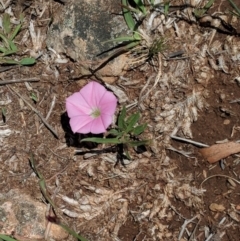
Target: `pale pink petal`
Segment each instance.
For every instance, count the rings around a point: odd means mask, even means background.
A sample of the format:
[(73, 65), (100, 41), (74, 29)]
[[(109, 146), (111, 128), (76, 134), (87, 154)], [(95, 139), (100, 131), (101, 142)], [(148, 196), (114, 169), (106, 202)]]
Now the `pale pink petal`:
[(75, 93), (66, 99), (66, 108), (68, 115), (70, 118), (74, 116), (76, 116), (80, 114), (90, 114), (92, 111), (92, 109), (85, 100), (80, 93), (81, 92), (77, 92)]
[(92, 81), (90, 82), (80, 90), (80, 93), (88, 104), (92, 107), (97, 107), (99, 104), (99, 102), (103, 96), (107, 91), (104, 86), (94, 81)]
[(113, 121), (113, 115), (104, 114), (104, 112), (101, 116), (102, 121), (104, 126), (105, 126), (105, 130), (106, 129), (110, 126), (108, 125), (111, 125)]
[(106, 126), (105, 126), (101, 117), (97, 117), (99, 118), (95, 118), (92, 123), (91, 129), (91, 133), (96, 134), (104, 133), (106, 130)]
[(70, 124), (71, 128), (74, 133), (81, 133), (85, 134), (90, 132), (91, 131), (91, 127), (93, 119), (91, 116), (87, 115), (81, 115), (73, 117), (70, 120)]
[(100, 108), (101, 112), (102, 113), (112, 115), (115, 113), (117, 104), (117, 100), (116, 96), (112, 93), (108, 91), (108, 92), (105, 93), (105, 94), (99, 103), (98, 108)]

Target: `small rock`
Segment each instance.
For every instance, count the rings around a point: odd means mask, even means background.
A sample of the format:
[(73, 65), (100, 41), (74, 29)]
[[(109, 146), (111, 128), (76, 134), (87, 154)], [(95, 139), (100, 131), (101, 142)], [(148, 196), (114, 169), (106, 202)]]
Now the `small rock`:
[[(6, 194), (0, 193), (0, 226), (1, 234), (10, 235), (14, 232), (14, 236), (22, 239), (29, 240), (44, 239), (44, 235), (47, 224), (47, 221), (45, 217), (46, 209), (46, 205), (40, 202), (35, 201), (29, 196), (25, 194), (22, 194), (21, 190), (13, 189)], [(49, 238), (56, 240), (62, 240), (68, 237), (68, 233), (59, 226), (52, 223), (49, 234)]]
[[(116, 43), (113, 41), (109, 41), (121, 35), (126, 35), (127, 27), (123, 17), (118, 13), (121, 13), (121, 7), (118, 0), (105, 0), (104, 2), (96, 0), (72, 0), (65, 3), (62, 11), (55, 14), (53, 23), (50, 28), (47, 35), (47, 46), (52, 48), (59, 53), (64, 53), (72, 59), (80, 63), (81, 67), (80, 71), (83, 76), (91, 73), (88, 68), (91, 66), (92, 69), (97, 68), (102, 59), (104, 59), (114, 52), (114, 50), (107, 52), (112, 49)], [(122, 57), (118, 59), (118, 57), (104, 68), (100, 69), (97, 73), (99, 78), (104, 77), (108, 83), (113, 83), (116, 79), (115, 77), (119, 75), (126, 64), (126, 59)], [(88, 65), (89, 62), (94, 63)]]

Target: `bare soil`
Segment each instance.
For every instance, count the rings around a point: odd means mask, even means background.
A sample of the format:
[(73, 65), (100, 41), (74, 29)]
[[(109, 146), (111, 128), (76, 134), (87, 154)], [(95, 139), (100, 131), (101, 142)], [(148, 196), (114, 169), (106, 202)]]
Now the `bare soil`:
[[(45, 202), (38, 183), (39, 179), (34, 173), (29, 161), (33, 154), (37, 168), (45, 178), (48, 190), (57, 207), (60, 220), (78, 233), (92, 241), (111, 240), (131, 241), (154, 240), (177, 240), (185, 222), (195, 217), (184, 230), (180, 240), (205, 240), (212, 234), (212, 240), (231, 241), (238, 241), (240, 235), (239, 220), (240, 205), (239, 201), (240, 185), (236, 182), (232, 183), (230, 177), (239, 180), (240, 171), (239, 162), (239, 155), (233, 155), (214, 164), (210, 164), (198, 153), (201, 148), (184, 141), (177, 141), (170, 138), (171, 133), (177, 125), (177, 117), (165, 122), (164, 126), (171, 125), (170, 129), (157, 128), (159, 115), (164, 111), (163, 104), (167, 97), (162, 92), (170, 91), (169, 98), (175, 97), (175, 102), (172, 106), (186, 99), (193, 89), (204, 89), (204, 104), (189, 128), (193, 136), (187, 136), (182, 128), (175, 134), (210, 146), (225, 139), (235, 141), (240, 140), (240, 113), (239, 62), (234, 62), (225, 54), (228, 71), (213, 69), (207, 60), (202, 64), (210, 68), (213, 77), (205, 82), (197, 81), (195, 66), (200, 63), (189, 60), (189, 74), (179, 81), (186, 87), (171, 82), (167, 88), (159, 81), (148, 97), (142, 102), (146, 109), (136, 106), (128, 112), (141, 111), (141, 123), (148, 123), (148, 128), (141, 138), (153, 139), (152, 146), (146, 146), (147, 151), (140, 153), (131, 150), (132, 161), (126, 165), (116, 164), (116, 153), (105, 153), (87, 157), (81, 154), (76, 154), (75, 150), (94, 153), (94, 150), (102, 150), (104, 146), (89, 144), (83, 145), (79, 142), (84, 135), (72, 133), (65, 108), (65, 99), (87, 83), (89, 79), (73, 79), (78, 71), (79, 65), (70, 60), (64, 64), (57, 64), (49, 57), (48, 61), (39, 60), (34, 66), (14, 68), (1, 73), (1, 80), (32, 78), (39, 78), (39, 82), (28, 82), (30, 86), (23, 83), (5, 84), (0, 86), (0, 99), (4, 101), (11, 99), (11, 103), (0, 106), (7, 111), (2, 117), (0, 129), (11, 129), (11, 135), (0, 139), (0, 191), (6, 193), (12, 189), (20, 189), (23, 193), (28, 194), (36, 200)], [(157, 74), (151, 63), (145, 62), (145, 68), (141, 66), (128, 70), (123, 77), (134, 83), (127, 86), (121, 77), (114, 85), (123, 90), (130, 100), (128, 104), (138, 100), (141, 91), (151, 76)], [(29, 20), (34, 17), (36, 26), (46, 33), (49, 23), (40, 20), (49, 18), (52, 10), (56, 9), (59, 15), (63, 6), (58, 2), (51, 2), (52, 9), (46, 9), (42, 18), (31, 13), (37, 9), (41, 9), (45, 2), (34, 1), (29, 7), (25, 2), (20, 2), (12, 5), (15, 15), (23, 10)], [(204, 40), (191, 49), (190, 44), (194, 35), (170, 39), (172, 32), (168, 31), (169, 45), (176, 43), (169, 52), (173, 52), (185, 44), (189, 44), (185, 49), (194, 52), (194, 48), (201, 49), (208, 41), (206, 35), (212, 32), (211, 26), (202, 26), (179, 20), (178, 25), (185, 24), (186, 28), (201, 34)], [(168, 73), (179, 67), (187, 59), (173, 59), (166, 62), (162, 58), (162, 73)], [(228, 43), (226, 39), (230, 36), (239, 42), (239, 34), (232, 34), (228, 28), (225, 32), (217, 30), (212, 42)], [(24, 102), (23, 97), (45, 118), (53, 104), (53, 108), (47, 121), (58, 134), (58, 138), (44, 124), (32, 108)], [(231, 8), (228, 2), (223, 0), (219, 6), (216, 4), (209, 14), (224, 12), (226, 8)], [(64, 195), (79, 202), (79, 206), (75, 207), (63, 200)], [(212, 211), (211, 204), (220, 204), (224, 208)], [(39, 98), (36, 102), (29, 98), (32, 92)], [(46, 55), (51, 56), (43, 42), (42, 49)], [(79, 217), (66, 213), (62, 213), (63, 208), (75, 214)], [(27, 41), (25, 45), (31, 49), (31, 43)], [(189, 157), (180, 153), (182, 151), (188, 152)], [(239, 27), (234, 30), (239, 33)], [(170, 150), (171, 146), (177, 150)], [(70, 237), (66, 240), (75, 240)], [(20, 35), (19, 40), (24, 36)]]

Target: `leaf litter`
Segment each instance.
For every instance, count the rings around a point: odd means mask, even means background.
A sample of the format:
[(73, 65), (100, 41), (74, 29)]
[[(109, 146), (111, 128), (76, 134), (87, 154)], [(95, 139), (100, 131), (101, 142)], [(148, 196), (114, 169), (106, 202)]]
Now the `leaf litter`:
[[(176, 240), (239, 240), (239, 234), (239, 165), (237, 151), (233, 151), (225, 144), (217, 144), (220, 150), (226, 152), (209, 163), (198, 153), (204, 145), (212, 147), (217, 141), (227, 138), (233, 142), (239, 140), (238, 120), (239, 107), (238, 102), (229, 103), (239, 98), (239, 62), (240, 40), (236, 34), (230, 34), (240, 30), (236, 27), (237, 17), (225, 11), (232, 8), (228, 1), (222, 1), (219, 6), (215, 3), (199, 21), (194, 14), (194, 9), (206, 10), (207, 1), (191, 1), (191, 6), (175, 11), (169, 10), (169, 15), (165, 15), (160, 11), (146, 19), (140, 27), (140, 34), (145, 38), (139, 47), (132, 48), (129, 54), (129, 70), (114, 84), (126, 101), (132, 109), (127, 109), (130, 113), (140, 109), (142, 124), (148, 123), (148, 130), (142, 134), (144, 139), (152, 139), (152, 145), (147, 147), (147, 151), (140, 154), (131, 152), (132, 160), (124, 166), (119, 165), (115, 167), (115, 153), (99, 154), (84, 160), (83, 155), (74, 155), (76, 148), (88, 149), (79, 142), (83, 137), (69, 132), (68, 120), (65, 115), (65, 98), (86, 84), (87, 80), (71, 81), (72, 76), (69, 70), (78, 66), (59, 53), (44, 48), (43, 29), (47, 30), (49, 15), (48, 8), (56, 7), (61, 9), (65, 6), (57, 2), (33, 1), (32, 6), (36, 11), (36, 19), (30, 21), (30, 9), (26, 7), (26, 22), (28, 26), (16, 38), (26, 38), (25, 45), (30, 51), (31, 56), (38, 59), (37, 64), (28, 68), (15, 68), (2, 72), (1, 80), (32, 79), (41, 77), (41, 81), (31, 82), (31, 87), (39, 93), (39, 100), (34, 104), (30, 97), (30, 92), (23, 83), (11, 83), (11, 87), (6, 83), (0, 86), (1, 100), (12, 100), (6, 106), (3, 102), (5, 121), (0, 126), (1, 134), (1, 190), (6, 193), (13, 188), (20, 189), (37, 200), (43, 200), (36, 176), (32, 175), (32, 170), (28, 162), (31, 152), (35, 154), (37, 169), (45, 178), (45, 184), (54, 203), (64, 214), (64, 223), (89, 240)], [(145, 47), (149, 47), (159, 34), (166, 37), (166, 49), (151, 60), (146, 59)], [(43, 124), (52, 129), (59, 139), (55, 138), (49, 130), (43, 127), (39, 128)], [(216, 161), (224, 158), (224, 170)], [(201, 148), (183, 139), (203, 144)], [(181, 6), (182, 1), (173, 1), (172, 5)], [(5, 3), (3, 9), (11, 7), (11, 3)], [(178, 153), (191, 153), (190, 158)], [(180, 58), (171, 56), (180, 51)], [(56, 182), (60, 188), (54, 193)], [(18, 7), (26, 6), (23, 2)], [(42, 19), (44, 24), (38, 24)], [(226, 18), (220, 17), (219, 12)], [(151, 29), (147, 28), (151, 22)]]

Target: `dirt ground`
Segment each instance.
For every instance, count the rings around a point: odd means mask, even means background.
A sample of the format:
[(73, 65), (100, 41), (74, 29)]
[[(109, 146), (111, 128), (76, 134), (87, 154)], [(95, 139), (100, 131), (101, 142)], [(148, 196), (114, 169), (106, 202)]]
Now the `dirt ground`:
[[(65, 106), (65, 99), (86, 84), (90, 79), (75, 78), (78, 73), (79, 63), (72, 62), (70, 58), (66, 64), (55, 63), (51, 52), (47, 51), (44, 41), (41, 48), (44, 54), (34, 66), (16, 67), (7, 70), (1, 68), (0, 94), (1, 106), (5, 111), (0, 123), (0, 130), (11, 130), (10, 136), (0, 138), (0, 193), (6, 193), (13, 189), (19, 189), (23, 193), (28, 194), (37, 201), (46, 202), (41, 192), (37, 177), (34, 173), (29, 161), (33, 154), (37, 168), (44, 176), (49, 193), (57, 206), (60, 220), (90, 241), (113, 240), (123, 241), (164, 240), (191, 240), (238, 241), (240, 234), (240, 180), (239, 154), (234, 154), (211, 165), (199, 152), (201, 148), (186, 141), (179, 141), (171, 138), (172, 132), (176, 136), (211, 146), (217, 142), (227, 140), (236, 141), (240, 140), (240, 75), (240, 61), (239, 18), (235, 18), (235, 22), (213, 27), (210, 22), (199, 21), (195, 23), (179, 17), (176, 21), (180, 35), (176, 34), (173, 26), (164, 31), (168, 37), (167, 48), (164, 55), (159, 54), (156, 59), (146, 61), (138, 66), (130, 67), (113, 85), (123, 90), (129, 100), (126, 104), (138, 103), (128, 110), (129, 114), (137, 111), (141, 112), (141, 123), (148, 123), (148, 128), (140, 138), (153, 140), (142, 154), (131, 149), (132, 161), (125, 161), (127, 165), (116, 164), (116, 153), (93, 154), (95, 150), (102, 150), (104, 146), (91, 144), (83, 145), (79, 142), (83, 136), (71, 132)], [(36, 27), (46, 32), (50, 24), (41, 20), (48, 19), (53, 9), (60, 9), (65, 6), (60, 2), (51, 1), (47, 5), (45, 1), (13, 1), (12, 10), (17, 17), (22, 10), (28, 21), (32, 18)], [(210, 9), (207, 16), (214, 16), (218, 13), (230, 15), (231, 6), (227, 0), (222, 0)], [(1, 81), (36, 77), (40, 81), (6, 84), (1, 84)], [(49, 114), (47, 121), (56, 132), (58, 138), (44, 124), (35, 111), (45, 117)], [(180, 50), (185, 50), (183, 55), (167, 59), (163, 57)], [(79, 205), (75, 206), (65, 200), (65, 196), (77, 201)], [(43, 6), (49, 7), (40, 18), (36, 10), (43, 10)], [(30, 38), (23, 47), (32, 48)], [(37, 97), (37, 101), (33, 101), (30, 96), (33, 92)], [(75, 150), (89, 153), (76, 155)], [(18, 37), (18, 42), (23, 38), (24, 30)], [(76, 240), (69, 236), (68, 240)], [(118, 110), (123, 106), (119, 103)], [(24, 100), (31, 104), (31, 108)], [(104, 84), (99, 78), (97, 81)], [(160, 78), (155, 77), (160, 73)], [(159, 65), (155, 66), (157, 60)]]

